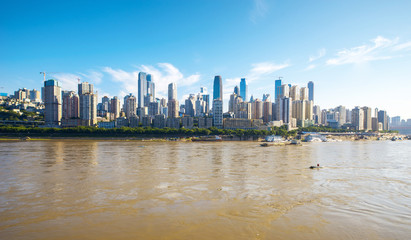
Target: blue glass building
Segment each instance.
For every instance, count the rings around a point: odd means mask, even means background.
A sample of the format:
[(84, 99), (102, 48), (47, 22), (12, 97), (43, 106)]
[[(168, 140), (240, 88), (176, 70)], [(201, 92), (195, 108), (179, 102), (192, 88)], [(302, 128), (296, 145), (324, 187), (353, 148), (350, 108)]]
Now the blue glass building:
[(223, 88), (222, 84), (222, 80), (221, 76), (215, 76), (214, 80), (213, 91), (213, 100), (218, 99), (223, 99), (223, 93), (222, 88)]
[(140, 108), (144, 107), (144, 98), (147, 92), (147, 82), (146, 77), (148, 75), (144, 72), (139, 72), (138, 77), (138, 108)]
[(314, 84), (311, 80), (310, 82), (308, 82), (309, 98), (309, 100), (314, 102)]
[(240, 84), (240, 96), (242, 97), (243, 101), (247, 101), (248, 89), (248, 87), (246, 83), (246, 79), (244, 78), (242, 78)]
[(277, 79), (279, 80), (275, 80), (275, 101), (277, 101), (277, 100), (281, 93), (280, 94), (281, 89), (282, 81), (281, 79)]

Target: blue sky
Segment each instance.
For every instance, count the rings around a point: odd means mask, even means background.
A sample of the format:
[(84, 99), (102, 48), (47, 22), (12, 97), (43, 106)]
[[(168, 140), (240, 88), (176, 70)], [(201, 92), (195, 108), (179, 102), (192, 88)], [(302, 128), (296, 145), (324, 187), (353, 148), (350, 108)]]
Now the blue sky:
[(0, 13), (0, 92), (12, 93), (19, 88), (41, 89), (43, 79), (40, 71), (53, 72), (48, 76), (58, 79), (65, 90), (76, 90), (77, 77), (94, 84), (100, 98), (104, 95), (121, 97), (129, 93), (137, 94), (137, 73), (142, 70), (153, 74), (158, 96), (166, 96), (167, 83), (177, 82), (179, 99), (183, 100), (188, 94), (199, 92), (200, 86), (206, 86), (211, 94), (214, 75), (223, 77), (224, 93), (226, 100), (242, 77), (247, 77), (250, 94), (261, 99), (263, 93), (274, 94), (274, 80), (280, 75), (284, 82), (304, 86), (310, 81), (315, 82), (315, 103), (326, 109), (342, 105), (349, 107), (366, 106), (387, 110), (390, 116), (400, 115), (404, 118), (411, 118), (411, 1), (350, 1), (285, 1), (251, 0), (143, 1), (41, 1), (3, 1)]

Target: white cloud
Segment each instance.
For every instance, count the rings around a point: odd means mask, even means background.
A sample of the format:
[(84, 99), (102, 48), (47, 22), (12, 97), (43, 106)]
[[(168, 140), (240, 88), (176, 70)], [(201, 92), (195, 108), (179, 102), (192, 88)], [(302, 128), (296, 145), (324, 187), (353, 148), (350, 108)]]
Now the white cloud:
[(260, 18), (264, 17), (268, 11), (268, 7), (266, 1), (264, 0), (253, 0), (254, 4), (254, 6), (250, 13), (250, 20), (254, 23), (256, 23), (257, 19)]
[(338, 52), (336, 58), (328, 59), (326, 63), (329, 65), (356, 64), (366, 63), (367, 62), (372, 61), (390, 59), (394, 57), (389, 54), (391, 54), (393, 47), (396, 43), (397, 39), (392, 40), (379, 36), (372, 40), (372, 44), (366, 44), (348, 49), (343, 50)]
[(393, 50), (396, 51), (407, 50), (405, 51), (411, 50), (411, 41), (405, 43), (399, 44), (393, 47)]
[(314, 56), (310, 56), (309, 58), (309, 62), (312, 62), (317, 60), (325, 56), (326, 53), (326, 49), (323, 48), (319, 50), (317, 54), (317, 55)]
[(281, 64), (277, 64), (270, 62), (262, 62), (258, 63), (252, 64), (252, 68), (247, 76), (247, 81), (249, 82), (260, 79), (260, 78), (265, 77), (277, 71), (285, 68), (291, 66), (287, 63)]
[(57, 74), (53, 74), (53, 77), (57, 79), (60, 83), (63, 90), (77, 91), (78, 89), (78, 80), (80, 77), (79, 75), (68, 73), (55, 73)]
[(80, 75), (85, 77), (87, 82), (88, 80), (91, 83), (96, 84), (100, 84), (102, 80), (103, 74), (101, 72), (93, 71), (95, 70), (91, 70), (87, 73), (89, 74), (81, 73), (79, 73)]
[(306, 71), (314, 69), (316, 66), (315, 64), (312, 64), (310, 65), (306, 68), (305, 69)]
[(132, 93), (137, 94), (138, 86), (137, 87), (138, 78), (138, 74), (140, 71), (145, 72), (152, 75), (152, 79), (155, 84), (157, 97), (167, 97), (168, 91), (168, 83), (176, 83), (177, 87), (182, 86), (188, 86), (194, 84), (200, 80), (200, 75), (196, 73), (197, 74), (190, 75), (186, 77), (180, 72), (180, 70), (173, 65), (169, 63), (158, 63), (157, 66), (145, 65), (135, 66), (139, 70), (137, 71), (128, 72), (121, 69), (113, 69), (109, 67), (103, 68), (103, 71), (107, 73), (111, 76), (113, 80), (122, 83), (121, 89), (119, 95), (126, 93)]

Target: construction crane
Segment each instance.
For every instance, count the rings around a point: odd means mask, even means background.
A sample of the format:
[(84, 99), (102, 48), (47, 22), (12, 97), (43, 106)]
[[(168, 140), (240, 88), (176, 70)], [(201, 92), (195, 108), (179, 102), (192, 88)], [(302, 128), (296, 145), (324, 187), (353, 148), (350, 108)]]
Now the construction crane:
[(40, 74), (43, 74), (44, 80), (45, 82), (46, 80), (46, 75), (48, 74), (59, 73), (57, 72), (40, 72)]

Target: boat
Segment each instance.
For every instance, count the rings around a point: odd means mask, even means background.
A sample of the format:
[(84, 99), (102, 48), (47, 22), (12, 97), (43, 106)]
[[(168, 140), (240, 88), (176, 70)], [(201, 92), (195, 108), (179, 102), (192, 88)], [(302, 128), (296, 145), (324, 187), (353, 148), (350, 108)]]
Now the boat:
[(319, 164), (315, 165), (317, 166), (311, 166), (308, 168), (313, 169), (317, 169), (322, 168), (322, 166), (321, 168)]
[(214, 141), (212, 142), (217, 141), (222, 141), (222, 138), (219, 136), (203, 136), (199, 137), (194, 137), (190, 139), (193, 141)]
[(263, 143), (259, 145), (262, 147), (268, 147), (270, 145), (267, 143)]
[(292, 140), (290, 144), (291, 145), (302, 145), (301, 141), (297, 140)]

